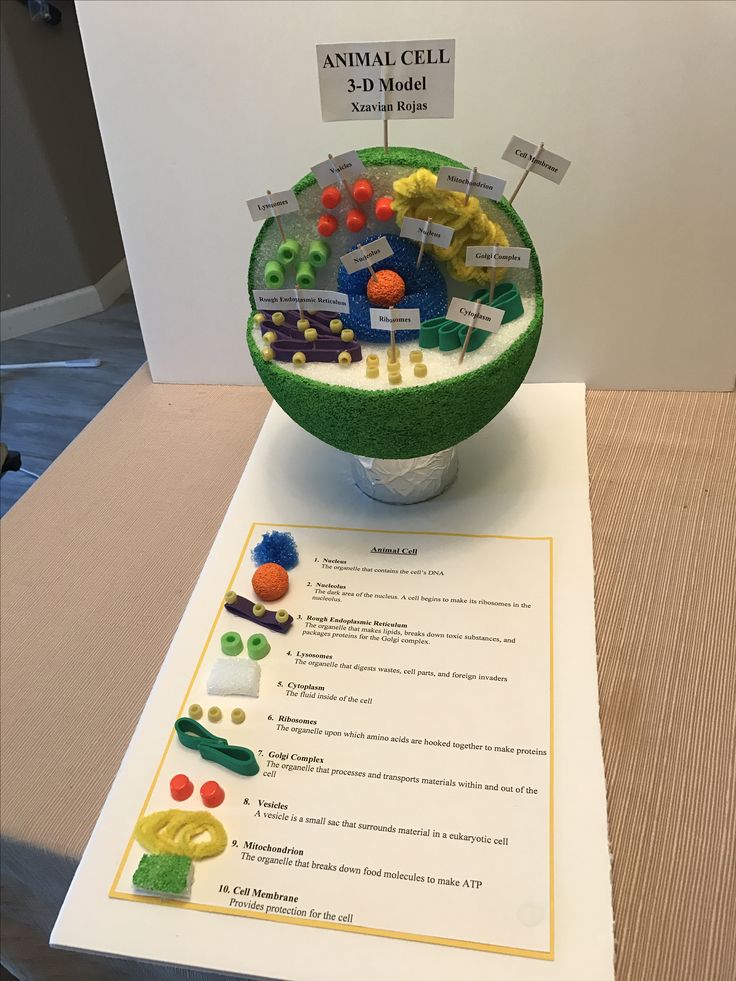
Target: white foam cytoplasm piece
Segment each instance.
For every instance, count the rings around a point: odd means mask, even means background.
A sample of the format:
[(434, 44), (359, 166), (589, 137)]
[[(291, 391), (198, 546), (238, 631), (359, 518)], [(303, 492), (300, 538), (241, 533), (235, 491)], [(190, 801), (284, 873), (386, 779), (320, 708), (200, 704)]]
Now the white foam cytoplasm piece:
[(258, 697), (259, 691), (261, 669), (259, 664), (247, 658), (237, 658), (228, 657), (216, 659), (207, 681), (207, 693), (214, 696), (235, 695), (241, 696)]

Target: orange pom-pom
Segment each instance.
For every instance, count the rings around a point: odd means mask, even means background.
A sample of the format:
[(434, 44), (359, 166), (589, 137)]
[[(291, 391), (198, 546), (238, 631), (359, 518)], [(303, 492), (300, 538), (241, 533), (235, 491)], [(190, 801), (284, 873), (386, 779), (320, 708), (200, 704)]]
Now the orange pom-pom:
[(264, 601), (271, 602), (277, 601), (285, 595), (288, 589), (289, 579), (287, 571), (280, 565), (276, 563), (265, 563), (257, 568), (252, 577), (252, 587), (257, 596)]
[(379, 270), (367, 283), (367, 298), (375, 306), (389, 307), (398, 304), (405, 294), (405, 284), (403, 278), (397, 273), (391, 270)]

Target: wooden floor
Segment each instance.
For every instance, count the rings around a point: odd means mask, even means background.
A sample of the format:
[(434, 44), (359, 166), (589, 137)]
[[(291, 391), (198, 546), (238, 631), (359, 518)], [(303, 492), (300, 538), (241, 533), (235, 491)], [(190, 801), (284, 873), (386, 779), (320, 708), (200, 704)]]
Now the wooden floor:
[[(146, 359), (136, 308), (132, 296), (128, 293), (103, 313), (2, 342), (0, 360), (4, 364), (66, 360), (98, 357), (103, 363), (97, 368), (28, 369), (0, 372), (2, 399), (2, 418), (0, 424), (0, 438), (9, 448), (20, 452), (23, 467), (40, 475), (104, 406)], [(4, 515), (34, 482), (34, 478), (20, 472), (7, 472), (0, 481), (0, 515)]]

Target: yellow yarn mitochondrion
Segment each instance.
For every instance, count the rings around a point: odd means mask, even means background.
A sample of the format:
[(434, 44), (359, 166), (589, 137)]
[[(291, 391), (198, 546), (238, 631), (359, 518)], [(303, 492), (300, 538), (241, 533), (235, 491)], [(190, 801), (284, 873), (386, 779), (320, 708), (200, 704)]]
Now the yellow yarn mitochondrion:
[[(225, 850), (227, 843), (226, 833), (222, 824), (213, 816), (206, 812), (197, 812), (172, 809), (146, 815), (138, 821), (134, 832), (136, 840), (148, 852), (159, 854), (184, 855), (195, 861), (219, 855)], [(196, 840), (204, 836), (204, 840)]]
[[(472, 267), (465, 264), (466, 247), (470, 246), (499, 245), (504, 247), (510, 245), (505, 232), (484, 213), (477, 198), (471, 196), (465, 206), (465, 196), (462, 192), (436, 190), (437, 176), (428, 169), (421, 168), (408, 176), (397, 180), (393, 183), (394, 197), (393, 205), (399, 226), (406, 216), (425, 221), (431, 217), (434, 222), (454, 228), (455, 232), (450, 246), (445, 249), (427, 243), (426, 250), (448, 265), (449, 272), (455, 279), (463, 281), (475, 281), (485, 285), (489, 279), (488, 269), (481, 267)], [(501, 279), (506, 271), (500, 267), (497, 272), (497, 280)]]

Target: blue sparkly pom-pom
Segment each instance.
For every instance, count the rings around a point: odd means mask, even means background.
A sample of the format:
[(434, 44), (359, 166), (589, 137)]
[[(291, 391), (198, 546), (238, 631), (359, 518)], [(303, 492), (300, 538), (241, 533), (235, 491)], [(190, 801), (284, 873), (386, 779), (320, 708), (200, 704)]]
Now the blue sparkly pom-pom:
[(287, 532), (273, 531), (264, 534), (260, 542), (253, 548), (251, 555), (254, 562), (259, 566), (266, 563), (277, 563), (288, 571), (295, 567), (298, 563), (298, 552), (294, 536)]

